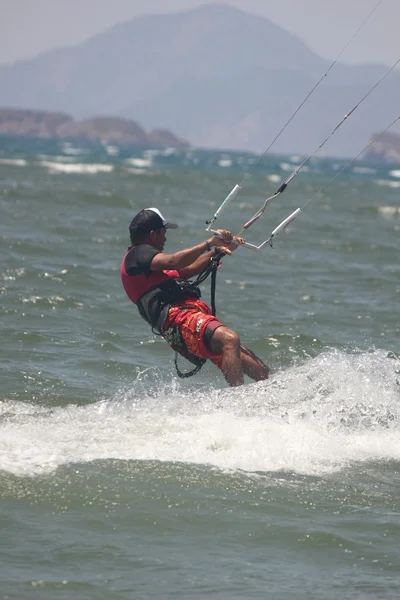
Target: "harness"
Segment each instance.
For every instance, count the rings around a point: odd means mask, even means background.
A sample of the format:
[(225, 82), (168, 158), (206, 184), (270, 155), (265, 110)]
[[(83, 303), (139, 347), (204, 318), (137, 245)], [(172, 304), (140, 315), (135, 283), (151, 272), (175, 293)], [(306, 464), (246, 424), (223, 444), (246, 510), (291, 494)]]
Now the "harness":
[(168, 312), (169, 306), (185, 298), (200, 298), (201, 294), (200, 289), (192, 282), (180, 279), (169, 279), (146, 291), (136, 302), (140, 315), (151, 325), (153, 333), (157, 335), (162, 334), (162, 326), (167, 316)]
[[(207, 267), (195, 280), (171, 280), (160, 285), (143, 294), (137, 303), (138, 308), (141, 315), (151, 326), (154, 334), (162, 336), (175, 352), (175, 357), (174, 361), (177, 374), (180, 378), (187, 378), (196, 374), (202, 367), (205, 363), (207, 359), (199, 357), (190, 352), (178, 327), (172, 326), (162, 332), (162, 324), (165, 320), (169, 305), (184, 298), (201, 298), (201, 292), (199, 287), (211, 274), (211, 305), (212, 313), (215, 317), (216, 311), (215, 297), (217, 268), (224, 253), (218, 251), (215, 256), (211, 258)], [(194, 365), (193, 369), (187, 372), (182, 372), (178, 366), (178, 353)], [(159, 317), (155, 323), (150, 321), (148, 308), (153, 300), (158, 303), (158, 311)], [(194, 308), (189, 303), (183, 310)], [(160, 299), (160, 289), (163, 291), (162, 299)]]
[[(164, 338), (175, 352), (174, 362), (177, 374), (181, 378), (187, 378), (192, 376), (199, 372), (207, 360), (191, 353), (188, 349), (181, 333), (178, 327), (171, 327), (163, 333)], [(199, 287), (211, 274), (211, 303), (212, 315), (216, 316), (216, 305), (215, 301), (216, 281), (217, 270), (224, 253), (217, 251), (215, 256), (211, 258), (207, 267), (195, 280), (186, 282), (192, 290), (197, 292), (199, 298), (201, 294)], [(183, 373), (178, 366), (178, 354), (180, 354), (195, 366), (193, 369)], [(187, 308), (191, 308), (189, 304)]]

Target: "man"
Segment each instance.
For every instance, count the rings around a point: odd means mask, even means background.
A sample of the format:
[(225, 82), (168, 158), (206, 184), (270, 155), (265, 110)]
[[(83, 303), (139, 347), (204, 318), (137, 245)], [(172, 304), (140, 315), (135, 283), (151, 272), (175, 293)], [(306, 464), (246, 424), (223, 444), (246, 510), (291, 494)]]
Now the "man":
[(152, 327), (153, 331), (162, 334), (173, 348), (189, 359), (209, 359), (221, 370), (229, 386), (238, 386), (244, 384), (244, 374), (257, 381), (268, 378), (269, 369), (257, 356), (241, 344), (238, 334), (219, 321), (212, 313), (210, 307), (199, 299), (200, 291), (186, 280), (205, 271), (215, 253), (214, 247), (218, 248), (228, 255), (245, 240), (234, 238), (229, 231), (221, 230), (207, 240), (189, 248), (183, 249), (171, 254), (163, 252), (166, 239), (166, 230), (177, 228), (176, 224), (168, 223), (157, 208), (148, 208), (140, 211), (132, 220), (129, 227), (131, 243), (121, 265), (121, 277), (124, 288), (128, 296), (137, 306), (141, 315)]

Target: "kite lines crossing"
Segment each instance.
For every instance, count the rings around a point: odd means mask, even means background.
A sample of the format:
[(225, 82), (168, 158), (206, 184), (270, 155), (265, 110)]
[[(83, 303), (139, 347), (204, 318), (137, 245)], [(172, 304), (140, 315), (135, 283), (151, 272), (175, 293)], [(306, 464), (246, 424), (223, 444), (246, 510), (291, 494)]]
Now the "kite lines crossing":
[[(206, 230), (217, 235), (217, 232), (211, 227), (229, 203), (233, 201), (255, 169), (264, 158), (298, 113), (338, 61), (344, 52), (370, 19), (384, 0), (379, 0), (353, 35), (330, 65), (296, 109), (277, 134), (264, 152), (246, 173), (240, 184), (236, 184), (209, 221), (206, 221), (207, 226)], [(250, 228), (263, 214), (270, 202), (282, 194), (291, 182), (305, 166), (323, 147), (328, 141), (368, 97), (396, 67), (400, 62), (400, 57), (386, 72), (364, 95), (355, 105), (338, 123), (330, 133), (314, 151), (300, 165), (296, 167), (290, 175), (280, 186), (275, 193), (268, 197), (253, 216), (243, 224), (237, 235), (241, 235), (246, 230)], [(244, 246), (252, 250), (259, 251), (268, 243), (272, 248), (272, 240), (285, 228), (344, 171), (348, 168), (374, 143), (400, 120), (399, 115), (378, 135), (351, 160), (325, 185), (315, 193), (313, 197), (302, 206), (294, 211), (275, 228), (267, 239), (258, 245), (246, 241)]]

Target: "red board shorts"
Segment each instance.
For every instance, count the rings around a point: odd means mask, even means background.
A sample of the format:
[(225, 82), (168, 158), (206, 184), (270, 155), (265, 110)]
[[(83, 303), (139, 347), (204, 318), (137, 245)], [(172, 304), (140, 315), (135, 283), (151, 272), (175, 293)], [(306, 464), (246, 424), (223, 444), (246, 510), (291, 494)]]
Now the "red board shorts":
[(170, 327), (178, 327), (180, 332), (189, 351), (193, 354), (199, 357), (211, 360), (218, 368), (221, 368), (222, 360), (222, 353), (212, 353), (206, 346), (204, 340), (204, 334), (207, 327), (214, 330), (223, 324), (211, 313), (211, 309), (205, 303), (198, 299), (192, 298), (172, 304), (169, 310), (168, 316), (163, 326), (163, 332)]

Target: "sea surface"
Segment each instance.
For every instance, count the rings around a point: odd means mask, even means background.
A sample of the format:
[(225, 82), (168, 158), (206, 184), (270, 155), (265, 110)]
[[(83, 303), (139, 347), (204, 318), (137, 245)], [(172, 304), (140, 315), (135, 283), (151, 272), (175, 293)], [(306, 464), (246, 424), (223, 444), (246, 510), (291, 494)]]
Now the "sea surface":
[[(207, 364), (195, 377), (183, 380), (176, 376), (172, 352), (164, 341), (152, 333), (123, 292), (118, 268), (128, 245), (128, 224), (140, 208), (156, 206), (181, 228), (168, 232), (166, 251), (172, 251), (206, 240), (205, 225), (234, 186), (241, 182), (258, 157), (251, 154), (200, 150), (146, 150), (43, 141), (0, 140), (0, 303), (1, 325), (0, 366), (0, 600), (237, 599), (399, 599), (400, 587), (400, 166), (358, 161), (326, 187), (287, 229), (257, 253), (242, 247), (224, 260), (217, 277), (216, 312), (274, 370), (270, 380), (230, 390), (215, 366)], [(314, 157), (244, 236), (258, 245), (296, 208), (303, 206), (338, 173), (346, 161)], [(251, 172), (240, 193), (214, 224), (236, 232), (302, 161), (302, 156), (268, 156)], [(203, 283), (203, 299), (209, 301), (209, 282)]]

